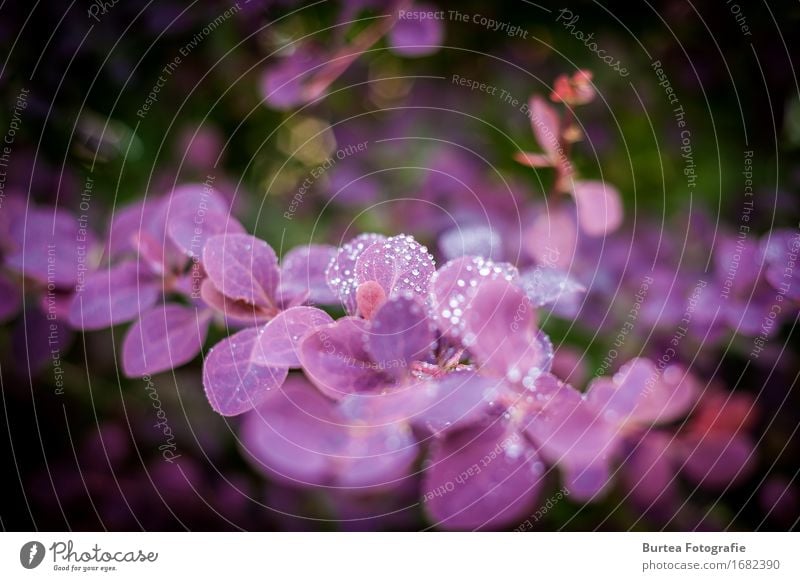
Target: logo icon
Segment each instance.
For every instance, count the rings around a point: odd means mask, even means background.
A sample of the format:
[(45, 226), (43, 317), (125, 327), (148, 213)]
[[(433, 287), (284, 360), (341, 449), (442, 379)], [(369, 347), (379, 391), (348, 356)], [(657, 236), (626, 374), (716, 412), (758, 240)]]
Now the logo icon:
[(40, 565), (45, 556), (45, 548), (43, 544), (37, 541), (30, 541), (23, 545), (20, 551), (20, 562), (25, 569), (33, 569)]

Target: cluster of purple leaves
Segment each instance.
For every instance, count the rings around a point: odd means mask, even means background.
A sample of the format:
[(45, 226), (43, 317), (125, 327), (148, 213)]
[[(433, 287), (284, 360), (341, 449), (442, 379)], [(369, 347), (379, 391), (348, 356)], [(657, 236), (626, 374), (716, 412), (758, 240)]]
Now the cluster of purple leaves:
[[(350, 66), (379, 41), (385, 37), (391, 51), (401, 56), (414, 58), (429, 55), (439, 50), (444, 37), (444, 28), (441, 22), (433, 19), (403, 18), (404, 13), (431, 12), (431, 6), (409, 0), (358, 0), (343, 3), (332, 26), (333, 38), (324, 41), (311, 35), (283, 45), (280, 58), (266, 69), (261, 80), (261, 92), (266, 103), (273, 108), (284, 110), (293, 109), (324, 98), (333, 84)], [(361, 22), (367, 24), (352, 38), (347, 37), (354, 24)]]
[[(420, 476), (417, 461), (424, 454), (421, 493), (431, 519), (449, 529), (503, 526), (522, 518), (540, 493), (548, 467), (558, 466), (573, 497), (588, 500), (602, 494), (634, 428), (673, 421), (689, 412), (698, 394), (695, 379), (676, 364), (662, 371), (646, 360), (635, 360), (613, 377), (595, 380), (584, 394), (550, 374), (553, 347), (537, 325), (535, 305), (549, 302), (523, 283), (515, 266), (475, 256), (456, 258), (436, 269), (432, 256), (410, 236), (362, 235), (340, 247), (302, 247), (289, 253), (280, 266), (271, 247), (247, 234), (231, 233), (208, 237), (202, 253), (202, 298), (193, 322), (216, 316), (224, 324), (244, 327), (211, 349), (205, 358), (203, 376), (206, 393), (213, 408), (224, 416), (247, 414), (241, 426), (243, 450), (253, 463), (276, 479), (297, 485), (382, 490)], [(158, 342), (152, 356), (145, 350), (136, 362), (159, 361), (159, 367), (125, 368), (130, 374), (160, 371), (160, 359), (186, 341), (187, 326), (159, 318), (148, 341), (136, 341), (137, 349)], [(341, 305), (346, 314), (335, 321), (327, 312), (306, 303)], [(126, 343), (150, 323), (142, 318), (129, 333)], [(476, 472), (469, 482), (457, 483), (466, 472)]]

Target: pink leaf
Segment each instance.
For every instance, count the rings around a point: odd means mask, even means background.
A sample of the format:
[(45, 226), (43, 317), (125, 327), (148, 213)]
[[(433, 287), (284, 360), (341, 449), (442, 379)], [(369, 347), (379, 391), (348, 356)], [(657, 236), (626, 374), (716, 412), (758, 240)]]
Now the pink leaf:
[(330, 288), (340, 301), (347, 312), (352, 315), (357, 314), (356, 295), (357, 284), (355, 269), (357, 259), (366, 249), (376, 242), (387, 240), (384, 236), (372, 233), (364, 233), (341, 246), (337, 254), (326, 269), (326, 279)]
[(548, 370), (552, 354), (539, 340), (539, 332), (536, 322), (536, 314), (531, 302), (520, 288), (507, 281), (484, 281), (478, 288), (471, 305), (466, 314), (466, 332), (463, 342), (473, 354), (483, 369), (496, 376), (504, 377), (512, 384), (520, 384), (529, 389), (533, 387), (533, 382), (538, 375)]
[(200, 287), (200, 295), (204, 302), (210, 307), (223, 314), (227, 319), (247, 325), (260, 325), (266, 323), (274, 317), (274, 310), (250, 304), (243, 301), (237, 301), (228, 298), (217, 290), (213, 283), (209, 279), (204, 279)]
[(561, 147), (559, 124), (559, 118), (555, 109), (539, 96), (533, 96), (529, 102), (529, 113), (532, 129), (537, 141), (548, 157), (555, 163), (559, 158)]
[(208, 239), (203, 252), (203, 264), (210, 280), (223, 295), (234, 300), (239, 300), (267, 309), (275, 307), (275, 299), (279, 276), (278, 262), (274, 251), (267, 243), (247, 234), (215, 235)]
[(253, 355), (253, 362), (266, 366), (293, 368), (301, 366), (297, 351), (300, 340), (309, 332), (319, 327), (333, 323), (333, 319), (328, 314), (321, 310), (313, 307), (297, 306), (283, 311), (263, 327), (260, 331), (254, 346)]
[(496, 263), (481, 257), (467, 256), (448, 261), (432, 277), (430, 287), (433, 317), (440, 331), (453, 338), (462, 338), (465, 328), (464, 314), (468, 311), (476, 290), (481, 283), (488, 280), (514, 280), (519, 275), (516, 267), (507, 263)]
[(598, 181), (575, 181), (572, 192), (577, 204), (578, 218), (582, 231), (591, 236), (600, 236), (614, 231), (622, 224), (623, 212), (620, 194), (614, 186)]

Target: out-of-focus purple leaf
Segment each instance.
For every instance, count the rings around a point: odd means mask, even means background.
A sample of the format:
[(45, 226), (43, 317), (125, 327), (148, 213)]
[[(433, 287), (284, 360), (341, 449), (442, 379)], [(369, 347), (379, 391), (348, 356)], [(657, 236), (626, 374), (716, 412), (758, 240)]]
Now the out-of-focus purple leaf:
[(441, 528), (462, 530), (491, 529), (515, 523), (529, 514), (543, 482), (544, 467), (534, 449), (517, 433), (507, 431), (499, 422), (486, 428), (481, 427), (455, 432), (435, 442), (429, 458), (430, 466), (425, 470), (422, 488), (423, 506), (433, 522)]
[(341, 415), (334, 402), (326, 398), (299, 376), (289, 378), (281, 391), (254, 412), (246, 416), (243, 429), (243, 447), (256, 466), (274, 477), (294, 485), (327, 485), (356, 488), (393, 486), (399, 479), (407, 476), (417, 455), (417, 447), (412, 434), (403, 425), (367, 426), (354, 425)]
[(133, 320), (143, 311), (153, 306), (160, 296), (162, 283), (151, 275), (140, 262), (130, 260), (108, 268), (101, 268), (87, 277), (83, 286), (73, 297), (69, 312), (69, 323), (75, 327), (93, 331)]
[(0, 322), (4, 322), (14, 317), (20, 310), (22, 303), (22, 294), (17, 284), (13, 282), (4, 274), (0, 272)]
[(696, 381), (682, 366), (670, 365), (660, 371), (652, 360), (644, 358), (637, 358), (626, 363), (611, 379), (600, 378), (593, 381), (587, 393), (586, 401), (609, 421), (622, 424), (631, 422), (643, 424), (672, 422), (687, 415), (696, 401), (699, 394), (699, 389)]
[(44, 284), (50, 284), (64, 288), (74, 285), (79, 279), (79, 273), (92, 269), (92, 251), (94, 244), (94, 236), (71, 214), (62, 210), (38, 209), (31, 208), (19, 222), (12, 224), (10, 235), (15, 248), (6, 255), (6, 265), (15, 270)]
[(199, 353), (207, 335), (210, 319), (207, 312), (200, 311), (195, 308), (177, 305), (161, 304), (142, 314), (141, 318), (129, 329), (124, 339), (122, 355), (124, 374), (129, 377), (138, 377), (166, 371), (182, 365), (192, 360)]
[(280, 294), (284, 300), (299, 296), (307, 292), (307, 300), (315, 304), (336, 304), (337, 298), (327, 283), (326, 272), (337, 252), (335, 247), (327, 245), (307, 245), (297, 247), (288, 252), (284, 257), (281, 264)]
[[(430, 19), (421, 19), (399, 18), (387, 36), (388, 43), (392, 51), (399, 55), (406, 57), (420, 57), (432, 54), (439, 50), (444, 39), (444, 26), (440, 20)], [(433, 12), (434, 8), (427, 4), (414, 4), (413, 9), (419, 13)]]
[(245, 229), (231, 214), (227, 203), (218, 192), (204, 184), (187, 184), (178, 187), (172, 192), (166, 207), (167, 215), (167, 233), (180, 250), (190, 257), (200, 257), (207, 241), (211, 236), (229, 234), (245, 234)]
[(503, 246), (500, 234), (487, 225), (468, 225), (454, 227), (442, 234), (439, 239), (439, 247), (445, 259), (450, 260), (465, 256), (479, 256), (487, 259), (496, 260), (502, 259), (503, 251)]

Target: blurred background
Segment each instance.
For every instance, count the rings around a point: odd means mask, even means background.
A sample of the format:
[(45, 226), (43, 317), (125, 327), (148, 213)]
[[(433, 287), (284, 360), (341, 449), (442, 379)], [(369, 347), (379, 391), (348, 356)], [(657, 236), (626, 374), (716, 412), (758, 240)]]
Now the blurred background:
[[(797, 229), (800, 216), (800, 105), (796, 66), (799, 4), (668, 0), (649, 2), (426, 2), (427, 8), (448, 13), (436, 26), (405, 30), (403, 21), (341, 71), (322, 70), (331, 77), (316, 99), (295, 100), (290, 87), (276, 90), (292, 66), (305, 67), (370, 34), (373, 16), (385, 13), (389, 3), (379, 1), (298, 3), (289, 1), (190, 2), (122, 0), (118, 2), (11, 2), (0, 6), (0, 132), (6, 135), (2, 197), (86, 215), (88, 228), (101, 241), (116, 210), (131, 202), (160, 194), (183, 182), (210, 182), (231, 200), (238, 220), (282, 254), (297, 244), (344, 242), (359, 232), (408, 233), (435, 249), (446, 231), (484, 215), (511, 240), (521, 221), (542, 204), (552, 176), (514, 162), (515, 152), (539, 150), (528, 119), (520, 109), (532, 94), (549, 95), (556, 76), (589, 68), (599, 96), (577, 114), (585, 138), (576, 145), (575, 162), (582, 175), (614, 184), (621, 193), (626, 217), (620, 247), (676, 248), (693, 273), (714, 271), (707, 233), (739, 229), (748, 178), (756, 199), (748, 223), (755, 237), (780, 228)], [(4, 530), (416, 530), (433, 525), (420, 506), (416, 483), (387, 492), (356, 494), (295, 488), (262, 475), (240, 453), (233, 422), (213, 413), (203, 395), (199, 360), (148, 381), (125, 379), (117, 361), (124, 327), (84, 334), (63, 328), (56, 362), (30, 284), (23, 312), (5, 318), (0, 328), (0, 448), (4, 477), (0, 524)], [(558, 502), (530, 527), (535, 530), (770, 529), (794, 528), (800, 515), (797, 482), (800, 455), (796, 312), (787, 310), (764, 357), (751, 359), (752, 336), (724, 335), (696, 361), (690, 340), (681, 349), (710, 385), (742, 394), (748, 437), (759, 452), (734, 485), (714, 487), (681, 480), (680, 517), (635, 505), (622, 485), (595, 503)], [(544, 324), (553, 341), (581, 360), (584, 386), (613, 344), (618, 318), (553, 316)], [(623, 290), (590, 311), (606, 313), (615, 297), (634, 295), (640, 281), (632, 276)], [(431, 47), (415, 50), (399, 47), (404, 34), (430, 40)], [(455, 75), (487, 84), (473, 91), (453, 80)], [(648, 327), (630, 346), (659, 341)], [(169, 419), (170, 439), (158, 425), (160, 408)], [(714, 420), (739, 412), (719, 404)], [(164, 444), (180, 457), (174, 462), (163, 461)], [(226, 333), (213, 329), (209, 344)], [(490, 22), (509, 24), (494, 31)]]

